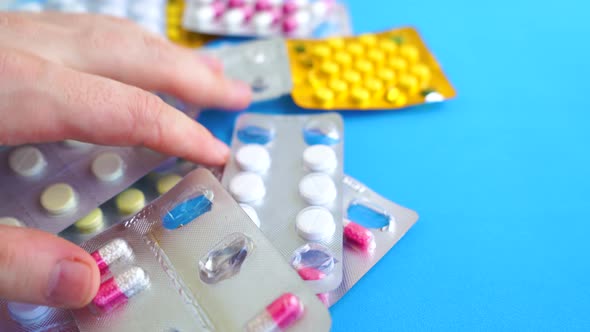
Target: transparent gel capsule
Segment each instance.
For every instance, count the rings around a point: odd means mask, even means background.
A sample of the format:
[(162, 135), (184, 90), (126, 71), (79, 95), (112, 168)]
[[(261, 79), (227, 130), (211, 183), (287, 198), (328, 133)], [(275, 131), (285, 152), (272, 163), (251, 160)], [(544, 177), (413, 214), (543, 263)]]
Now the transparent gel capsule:
[(303, 130), (303, 134), (306, 144), (311, 145), (321, 144), (326, 145), (334, 145), (340, 143), (340, 134), (334, 123), (328, 121), (322, 120), (313, 120), (308, 123)]
[(259, 144), (263, 145), (267, 144), (273, 140), (274, 136), (274, 132), (271, 128), (262, 126), (248, 125), (241, 128), (237, 131), (237, 136), (240, 141), (246, 144)]
[(291, 264), (299, 274), (302, 279), (307, 280), (321, 280), (331, 273), (334, 267), (335, 261), (334, 257), (325, 246), (315, 243), (309, 243), (295, 250), (292, 256)]
[(210, 284), (214, 284), (238, 274), (244, 261), (254, 248), (254, 245), (251, 239), (241, 233), (234, 233), (229, 235), (210, 250), (199, 262), (200, 277), (203, 282)]
[(176, 205), (162, 217), (162, 225), (167, 229), (176, 229), (191, 222), (203, 214), (211, 210), (213, 198), (214, 197), (213, 192), (206, 190), (202, 194), (184, 201)]

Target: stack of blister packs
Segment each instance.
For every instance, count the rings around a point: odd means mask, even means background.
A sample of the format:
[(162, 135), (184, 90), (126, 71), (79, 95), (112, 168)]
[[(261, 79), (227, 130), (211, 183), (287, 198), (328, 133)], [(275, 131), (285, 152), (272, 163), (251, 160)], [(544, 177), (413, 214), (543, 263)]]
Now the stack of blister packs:
[[(181, 159), (169, 158), (143, 148), (122, 148), (97, 146), (75, 141), (0, 148), (0, 225), (38, 228), (57, 234), (85, 248), (97, 262), (101, 275), (101, 287), (90, 305), (75, 311), (0, 300), (0, 331), (329, 331), (332, 322), (327, 308), (334, 304), (402, 238), (418, 219), (416, 212), (391, 202), (344, 173), (345, 125), (339, 113), (320, 112), (306, 115), (271, 115), (244, 113), (237, 118), (231, 143), (232, 155), (224, 169), (207, 169)], [(300, 108), (319, 110), (392, 110), (454, 98), (456, 92), (415, 28), (401, 28), (353, 37), (347, 7), (333, 0), (96, 0), (18, 1), (13, 9), (35, 11), (91, 12), (127, 17), (181, 45), (196, 48), (224, 36), (265, 38), (197, 49), (222, 61), (226, 75), (251, 85), (255, 101), (269, 100), (289, 94)], [(196, 118), (197, 110), (171, 97), (162, 95), (166, 102)]]

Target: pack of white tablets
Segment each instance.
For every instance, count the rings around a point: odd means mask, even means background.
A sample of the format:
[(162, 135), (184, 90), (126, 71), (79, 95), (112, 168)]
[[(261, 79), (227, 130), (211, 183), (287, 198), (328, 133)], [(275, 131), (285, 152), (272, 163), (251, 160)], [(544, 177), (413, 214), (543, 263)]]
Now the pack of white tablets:
[(251, 87), (253, 95), (253, 101), (269, 100), (289, 93), (292, 89), (291, 71), (286, 44), (283, 39), (277, 38), (253, 41), (234, 45), (225, 45), (213, 48), (198, 50), (202, 53), (218, 59), (222, 62), (224, 70), (224, 74), (234, 79), (248, 83)]
[(343, 224), (344, 228), (343, 235), (345, 247), (343, 257), (344, 271), (342, 283), (336, 290), (326, 294), (320, 294), (320, 298), (329, 306), (333, 305), (369, 271), (407, 232), (418, 221), (418, 214), (414, 211), (399, 205), (381, 196), (350, 176), (343, 176), (343, 207), (344, 215)]
[(195, 32), (220, 35), (249, 36), (258, 36), (262, 37), (271, 36), (308, 37), (312, 35), (315, 28), (325, 21), (335, 2), (335, 0), (206, 0), (187, 0), (183, 20), (183, 28)]
[(165, 33), (166, 13), (166, 6), (167, 0), (46, 0), (44, 1), (38, 1), (22, 2), (14, 6), (13, 9), (19, 11), (29, 11), (38, 12), (48, 10), (70, 13), (95, 13), (131, 19), (145, 28), (155, 33), (163, 35)]
[(82, 245), (95, 259), (102, 275), (101, 285), (96, 296), (88, 307), (71, 312), (80, 331), (276, 331), (330, 331), (331, 321), (328, 311), (240, 207), (224, 189), (212, 173), (203, 168), (190, 173), (167, 193), (146, 207), (133, 217), (111, 228)]
[[(0, 151), (0, 199), (5, 203), (0, 205), (0, 224), (33, 227), (53, 233), (58, 233), (89, 214), (94, 209), (135, 182), (153, 169), (166, 161), (168, 157), (142, 147), (122, 147), (100, 146), (70, 140), (61, 142), (10, 147), (6, 147)], [(189, 107), (184, 110), (189, 116), (196, 116), (197, 111)], [(127, 215), (137, 212), (142, 206), (136, 209), (130, 208), (122, 212)], [(168, 98), (164, 99), (178, 107), (185, 106)]]
[(340, 285), (342, 277), (342, 197), (341, 182), (343, 174), (343, 120), (338, 113), (315, 115), (267, 115), (247, 113), (238, 117), (232, 141), (232, 156), (224, 171), (222, 182), (270, 240), (299, 273), (315, 293), (324, 293), (335, 289)]

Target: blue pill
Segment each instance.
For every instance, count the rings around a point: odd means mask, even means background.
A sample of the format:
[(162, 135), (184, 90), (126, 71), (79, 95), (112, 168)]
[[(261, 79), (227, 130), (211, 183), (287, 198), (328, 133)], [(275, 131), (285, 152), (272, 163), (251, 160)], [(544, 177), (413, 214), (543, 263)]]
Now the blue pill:
[(194, 198), (189, 199), (177, 205), (165, 215), (162, 221), (163, 225), (166, 229), (176, 229), (191, 222), (205, 213), (210, 211), (212, 206), (212, 201), (205, 195), (201, 195)]
[(250, 126), (246, 126), (238, 130), (237, 135), (238, 139), (242, 142), (246, 144), (259, 144), (264, 145), (269, 143), (274, 137), (274, 133), (270, 129), (262, 127), (252, 125)]

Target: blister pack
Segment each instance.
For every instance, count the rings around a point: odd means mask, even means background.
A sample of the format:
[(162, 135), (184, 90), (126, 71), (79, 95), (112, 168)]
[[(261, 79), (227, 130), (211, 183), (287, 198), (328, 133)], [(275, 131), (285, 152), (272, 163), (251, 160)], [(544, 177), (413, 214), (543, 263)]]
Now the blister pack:
[(165, 35), (165, 26), (166, 20), (165, 9), (167, 0), (47, 0), (41, 1), (27, 2), (18, 4), (12, 8), (18, 11), (32, 11), (37, 12), (45, 10), (50, 10), (68, 13), (93, 13), (114, 16), (131, 19), (148, 30), (161, 35)]
[[(4, 204), (0, 205), (0, 221), (9, 218), (13, 223), (36, 228), (53, 233), (58, 233), (87, 215), (94, 209), (135, 182), (169, 158), (163, 155), (142, 147), (122, 147), (100, 146), (70, 140), (61, 142), (10, 147), (0, 150), (0, 198)], [(173, 98), (164, 96), (163, 100), (182, 110), (191, 117), (196, 117), (197, 110)], [(127, 211), (131, 214), (137, 211)]]
[(438, 102), (455, 97), (456, 93), (450, 82), (446, 77), (432, 53), (430, 52), (416, 29), (407, 27), (374, 34), (366, 34), (354, 37), (332, 38), (321, 40), (287, 40), (288, 50), (294, 87), (292, 95), (296, 104), (304, 108), (333, 110), (378, 109), (395, 109), (432, 102)]
[(342, 197), (341, 182), (343, 174), (343, 120), (339, 114), (303, 115), (267, 115), (246, 113), (238, 117), (232, 141), (232, 156), (225, 167), (222, 183), (244, 208), (264, 233), (316, 293), (327, 292), (339, 287), (342, 276)]
[(289, 93), (292, 88), (292, 82), (290, 76), (290, 70), (286, 45), (283, 39), (276, 38), (272, 39), (248, 42), (236, 45), (227, 46), (223, 46), (216, 48), (198, 50), (202, 53), (219, 59), (223, 64), (224, 72), (228, 77), (248, 83), (251, 87), (254, 101), (268, 100)]
[(96, 260), (103, 277), (98, 293), (89, 307), (72, 312), (80, 331), (274, 331), (279, 330), (300, 331), (329, 331), (331, 322), (328, 311), (293, 270), (210, 172), (204, 169), (197, 169), (189, 174), (167, 193), (146, 207), (135, 216), (113, 227), (82, 245)]
[(320, 294), (320, 298), (330, 307), (341, 298), (395, 245), (418, 220), (418, 214), (414, 211), (401, 206), (381, 196), (350, 176), (343, 176), (343, 198), (344, 224), (343, 236), (345, 245), (343, 254), (344, 270), (342, 282), (338, 289), (326, 294)]
[(182, 17), (184, 12), (185, 4), (184, 0), (168, 0), (166, 8), (166, 35), (171, 41), (189, 48), (198, 48), (215, 39), (215, 36), (197, 33), (187, 30), (182, 27)]
[(8, 302), (4, 300), (0, 299), (0, 331), (13, 332), (77, 332), (79, 331), (75, 323), (72, 315), (70, 311), (64, 309), (52, 308), (44, 306), (13, 302)]
[(204, 0), (187, 0), (183, 20), (183, 27), (188, 30), (196, 32), (219, 35), (248, 36), (255, 36), (264, 37), (271, 36), (308, 37), (312, 36), (314, 29), (323, 22), (331, 10), (335, 1), (331, 0), (277, 0), (220, 0), (216, 1)]

